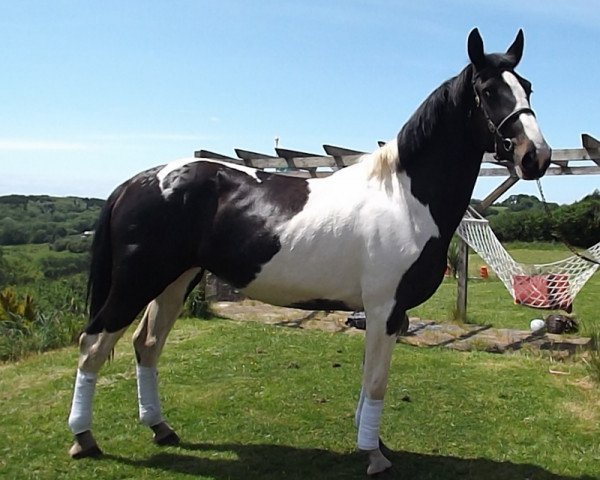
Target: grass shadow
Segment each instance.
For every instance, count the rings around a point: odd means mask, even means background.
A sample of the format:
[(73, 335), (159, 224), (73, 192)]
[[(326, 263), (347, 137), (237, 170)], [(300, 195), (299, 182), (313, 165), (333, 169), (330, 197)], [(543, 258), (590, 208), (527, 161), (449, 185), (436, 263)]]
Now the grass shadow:
[[(219, 480), (276, 479), (296, 480), (313, 479), (341, 479), (366, 478), (366, 457), (360, 453), (340, 453), (319, 449), (302, 448), (280, 445), (255, 445), (192, 443), (183, 443), (177, 447), (172, 447), (145, 460), (134, 460), (109, 454), (102, 458), (135, 467), (154, 469), (177, 474), (198, 475)], [(557, 475), (537, 465), (502, 462), (485, 459), (466, 459), (448, 456), (407, 452), (400, 451), (387, 454), (394, 465), (390, 470), (377, 476), (378, 479), (445, 480), (513, 480), (518, 479), (541, 480), (600, 480), (586, 475), (579, 477)]]

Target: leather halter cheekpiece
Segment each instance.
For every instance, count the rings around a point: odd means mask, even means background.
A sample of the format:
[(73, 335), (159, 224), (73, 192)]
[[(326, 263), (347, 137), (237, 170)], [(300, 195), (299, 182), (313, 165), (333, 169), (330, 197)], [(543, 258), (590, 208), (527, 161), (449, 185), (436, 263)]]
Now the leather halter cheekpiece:
[(512, 153), (514, 149), (514, 144), (511, 138), (505, 137), (502, 134), (502, 128), (516, 120), (520, 114), (527, 113), (533, 115), (535, 118), (535, 113), (531, 108), (527, 107), (520, 108), (515, 110), (509, 114), (497, 125), (492, 121), (475, 87), (475, 83), (474, 80), (472, 84), (475, 97), (475, 102), (477, 107), (481, 109), (486, 120), (490, 133), (494, 134), (495, 140), (495, 159), (512, 160)]

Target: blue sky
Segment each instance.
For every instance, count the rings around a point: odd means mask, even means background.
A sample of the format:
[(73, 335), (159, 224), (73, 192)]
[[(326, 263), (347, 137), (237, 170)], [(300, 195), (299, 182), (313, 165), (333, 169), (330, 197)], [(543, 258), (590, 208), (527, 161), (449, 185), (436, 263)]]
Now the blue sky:
[[(525, 54), (518, 71), (533, 83), (532, 104), (548, 142), (555, 148), (578, 148), (584, 131), (600, 138), (600, 9), (596, 0), (523, 0), (485, 1), (286, 0), (144, 1), (22, 0), (0, 2), (0, 62), (2, 66), (0, 130), (0, 195), (12, 193), (93, 196), (105, 198), (116, 185), (141, 170), (189, 155), (201, 148), (232, 155), (235, 147), (270, 153), (278, 136), (282, 147), (320, 153), (324, 142), (365, 151), (374, 150), (377, 140), (393, 138), (421, 101), (444, 80), (458, 73), (467, 62), (466, 37), (474, 25), (480, 28), (487, 51), (504, 51), (521, 27), (525, 30)], [(550, 201), (569, 203), (600, 187), (600, 176), (543, 178), (544, 191)], [(502, 178), (478, 181), (474, 197), (483, 198)], [(535, 193), (534, 184), (520, 182), (508, 193)]]

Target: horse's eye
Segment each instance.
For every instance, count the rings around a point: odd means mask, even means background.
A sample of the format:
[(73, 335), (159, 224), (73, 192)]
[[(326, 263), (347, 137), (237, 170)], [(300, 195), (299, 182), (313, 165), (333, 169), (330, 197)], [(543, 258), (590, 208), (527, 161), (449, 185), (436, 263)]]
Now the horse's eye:
[(490, 89), (488, 88), (487, 88), (483, 90), (483, 96), (488, 99), (490, 98), (492, 94)]

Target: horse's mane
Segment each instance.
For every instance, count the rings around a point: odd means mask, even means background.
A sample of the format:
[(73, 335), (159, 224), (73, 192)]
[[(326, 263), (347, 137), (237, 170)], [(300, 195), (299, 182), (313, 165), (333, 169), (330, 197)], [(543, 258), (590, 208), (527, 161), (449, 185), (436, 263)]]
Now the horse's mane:
[(389, 178), (393, 174), (397, 171), (399, 162), (398, 148), (397, 142), (393, 141), (389, 141), (379, 148), (366, 158), (370, 158), (369, 170), (368, 177), (377, 179), (378, 181), (382, 182)]
[(397, 137), (399, 155), (406, 161), (410, 161), (411, 157), (422, 149), (431, 140), (442, 120), (446, 119), (449, 114), (456, 114), (456, 107), (469, 108), (469, 102), (464, 102), (464, 94), (471, 91), (472, 73), (472, 66), (468, 65), (456, 76), (444, 82), (426, 98), (401, 129)]

